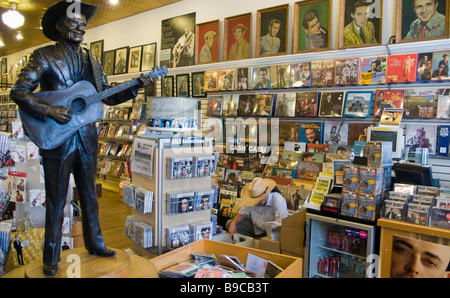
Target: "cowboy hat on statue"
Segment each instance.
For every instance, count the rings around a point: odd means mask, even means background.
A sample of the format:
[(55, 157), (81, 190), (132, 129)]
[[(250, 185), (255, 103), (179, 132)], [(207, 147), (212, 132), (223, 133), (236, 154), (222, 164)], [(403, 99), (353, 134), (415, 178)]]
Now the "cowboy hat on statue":
[(241, 196), (244, 205), (234, 219), (229, 220), (227, 223), (227, 229), (231, 237), (236, 233), (258, 238), (264, 237), (266, 234), (264, 223), (272, 221), (276, 221), (281, 223), (282, 219), (288, 216), (287, 206), (285, 198), (280, 193), (276, 187), (276, 182), (270, 179), (265, 179), (257, 177), (250, 183), (244, 186), (241, 191)]

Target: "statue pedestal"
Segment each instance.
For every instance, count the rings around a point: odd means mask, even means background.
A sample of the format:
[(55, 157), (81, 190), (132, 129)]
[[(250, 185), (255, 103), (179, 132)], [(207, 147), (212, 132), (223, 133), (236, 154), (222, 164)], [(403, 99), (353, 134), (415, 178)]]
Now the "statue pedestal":
[(157, 271), (153, 264), (147, 260), (141, 257), (135, 255), (131, 255), (123, 251), (112, 248), (111, 249), (116, 251), (115, 257), (100, 257), (89, 254), (85, 248), (77, 248), (75, 249), (65, 250), (61, 252), (61, 260), (58, 264), (58, 271), (56, 275), (52, 276), (48, 276), (43, 273), (43, 265), (42, 261), (35, 261), (26, 266), (25, 273), (25, 278), (71, 278), (75, 277), (84, 278), (134, 278), (145, 277), (147, 278), (158, 277)]

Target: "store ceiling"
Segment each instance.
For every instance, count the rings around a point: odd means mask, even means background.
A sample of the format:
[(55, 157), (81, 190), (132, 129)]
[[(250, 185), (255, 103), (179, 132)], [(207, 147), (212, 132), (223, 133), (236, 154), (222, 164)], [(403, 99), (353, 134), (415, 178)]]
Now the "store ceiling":
[[(42, 44), (49, 41), (42, 33), (40, 27), (41, 23), (41, 19), (47, 8), (59, 1), (55, 0), (0, 0), (0, 16), (11, 7), (11, 2), (15, 2), (19, 11), (25, 18), (25, 22), (23, 26), (17, 29), (12, 29), (7, 26), (0, 20), (0, 38), (6, 46), (0, 47), (0, 57), (4, 56)], [(83, 2), (95, 5), (99, 8), (95, 16), (88, 25), (88, 29), (108, 23), (153, 9), (177, 2), (182, 0), (121, 0), (117, 5), (111, 5), (108, 0), (84, 0)], [(16, 36), (19, 30), (24, 38), (17, 41)]]

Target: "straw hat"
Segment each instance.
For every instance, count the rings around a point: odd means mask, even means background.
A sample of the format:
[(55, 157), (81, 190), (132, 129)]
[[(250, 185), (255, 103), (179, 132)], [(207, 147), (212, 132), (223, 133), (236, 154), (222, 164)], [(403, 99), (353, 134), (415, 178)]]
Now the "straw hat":
[(251, 183), (247, 184), (242, 188), (241, 193), (241, 197), (245, 206), (249, 206), (250, 207), (256, 205), (260, 201), (273, 190), (276, 186), (276, 182), (270, 179), (263, 179), (257, 176)]
[(44, 15), (43, 14), (41, 25), (42, 23), (43, 33), (44, 35), (51, 40), (56, 41), (59, 39), (59, 33), (56, 28), (56, 24), (59, 19), (67, 14), (67, 10), (74, 5), (80, 5), (80, 13), (86, 17), (86, 21), (89, 22), (96, 12), (97, 11), (97, 7), (93, 5), (81, 2), (77, 3), (72, 3), (64, 1), (61, 1), (48, 8)]

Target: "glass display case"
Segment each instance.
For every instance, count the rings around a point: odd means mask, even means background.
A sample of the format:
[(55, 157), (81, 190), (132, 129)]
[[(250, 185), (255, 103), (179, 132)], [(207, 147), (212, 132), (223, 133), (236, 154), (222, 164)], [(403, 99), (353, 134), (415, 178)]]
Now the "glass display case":
[(304, 276), (308, 278), (362, 278), (366, 277), (366, 261), (368, 256), (374, 253), (374, 249), (375, 227), (374, 226), (308, 213), (306, 219), (306, 236)]

